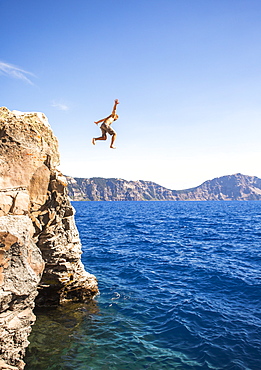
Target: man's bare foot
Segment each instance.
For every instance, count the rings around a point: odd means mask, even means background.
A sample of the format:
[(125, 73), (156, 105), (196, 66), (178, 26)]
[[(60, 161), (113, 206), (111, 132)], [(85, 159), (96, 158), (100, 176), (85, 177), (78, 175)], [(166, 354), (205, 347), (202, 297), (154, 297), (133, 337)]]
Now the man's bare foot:
[(117, 148), (111, 145), (110, 148), (115, 149)]
[(95, 145), (96, 143), (95, 142), (95, 138), (92, 139), (92, 144)]

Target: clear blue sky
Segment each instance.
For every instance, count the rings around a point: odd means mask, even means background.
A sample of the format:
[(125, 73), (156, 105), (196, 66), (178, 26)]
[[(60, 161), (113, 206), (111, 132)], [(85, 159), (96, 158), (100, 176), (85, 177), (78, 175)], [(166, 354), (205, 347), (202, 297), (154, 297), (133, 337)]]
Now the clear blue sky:
[[(179, 189), (192, 187), (212, 178), (239, 172), (261, 177), (261, 12), (261, 0), (31, 0), (0, 0), (1, 21), (0, 26), (1, 41), (0, 58), (0, 106), (23, 111), (40, 111), (45, 113), (59, 141), (61, 156), (61, 170), (64, 174), (80, 177), (116, 177), (131, 180), (150, 180), (172, 189)], [(93, 122), (110, 114), (115, 97), (119, 99), (118, 113), (121, 118), (112, 125), (118, 134), (116, 142), (117, 150), (109, 149), (109, 142), (98, 142), (96, 146), (91, 145), (92, 136), (99, 136), (99, 129)]]

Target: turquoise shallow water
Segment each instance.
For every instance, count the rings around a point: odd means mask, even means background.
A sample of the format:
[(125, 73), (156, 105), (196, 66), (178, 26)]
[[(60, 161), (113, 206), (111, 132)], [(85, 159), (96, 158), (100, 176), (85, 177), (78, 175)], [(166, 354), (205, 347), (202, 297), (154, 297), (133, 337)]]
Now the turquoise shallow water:
[(76, 212), (76, 220), (83, 246), (83, 261), (88, 271), (96, 275), (99, 280), (100, 295), (91, 305), (76, 304), (49, 311), (36, 311), (37, 320), (30, 338), (31, 343), (26, 356), (26, 370), (39, 369), (127, 369), (225, 369), (229, 370), (244, 369), (261, 370), (261, 249), (260, 245), (261, 227), (261, 203), (257, 202), (73, 202)]

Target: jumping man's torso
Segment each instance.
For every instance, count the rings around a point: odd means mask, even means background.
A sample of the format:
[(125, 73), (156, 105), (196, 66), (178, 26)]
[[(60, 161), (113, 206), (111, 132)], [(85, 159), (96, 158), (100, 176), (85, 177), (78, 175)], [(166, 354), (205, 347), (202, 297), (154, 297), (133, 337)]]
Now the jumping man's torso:
[(102, 123), (108, 124), (106, 125), (110, 125), (114, 120), (114, 118), (110, 116), (111, 117), (109, 117)]

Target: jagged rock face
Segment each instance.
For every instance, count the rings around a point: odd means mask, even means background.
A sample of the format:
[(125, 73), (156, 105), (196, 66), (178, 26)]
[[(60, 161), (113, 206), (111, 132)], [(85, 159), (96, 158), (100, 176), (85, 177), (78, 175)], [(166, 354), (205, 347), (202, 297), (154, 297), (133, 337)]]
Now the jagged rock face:
[(80, 259), (81, 253), (81, 246), (78, 232), (75, 225), (74, 218), (74, 210), (69, 201), (67, 193), (67, 186), (65, 177), (60, 174), (52, 173), (50, 177), (49, 196), (45, 204), (38, 213), (35, 224), (35, 237), (38, 241), (37, 244), (41, 251), (45, 262), (45, 267), (40, 285), (39, 295), (37, 296), (36, 303), (42, 306), (56, 305), (62, 302), (68, 301), (83, 301), (91, 298), (98, 293), (97, 282), (94, 276), (86, 272)]
[(59, 163), (58, 144), (45, 116), (40, 113), (23, 114), (0, 107), (0, 335), (1, 339), (0, 348), (0, 368), (16, 366), (19, 370), (24, 368), (23, 358), (28, 342), (27, 338), (31, 330), (31, 326), (35, 319), (33, 312), (35, 301), (41, 306), (56, 305), (66, 301), (82, 301), (92, 298), (98, 291), (96, 278), (85, 271), (80, 259), (81, 251), (81, 246), (78, 233), (74, 221), (74, 211), (68, 199), (66, 178), (55, 168)]
[(225, 200), (261, 200), (261, 179), (256, 177), (239, 174), (229, 176), (225, 176), (204, 182), (204, 183), (196, 188), (176, 191), (168, 189), (150, 181), (128, 181), (121, 179), (109, 178), (111, 179), (99, 178), (75, 178), (67, 176), (69, 196), (72, 200), (111, 201), (130, 201), (157, 200), (180, 201)]
[(32, 223), (29, 217), (24, 215), (8, 215), (0, 217), (0, 253), (1, 258), (0, 277), (0, 335), (1, 339), (0, 350), (0, 358), (7, 361), (10, 364), (16, 365), (22, 369), (24, 364), (22, 360), (25, 348), (29, 343), (27, 339), (31, 329), (31, 324), (35, 321), (35, 317), (32, 311), (37, 291), (37, 286), (40, 280), (44, 267), (44, 263), (39, 250), (32, 239), (33, 231)]

